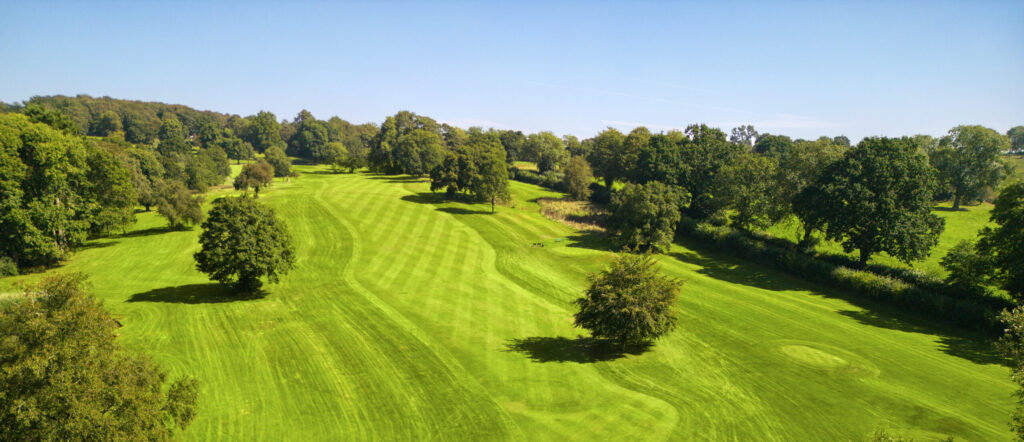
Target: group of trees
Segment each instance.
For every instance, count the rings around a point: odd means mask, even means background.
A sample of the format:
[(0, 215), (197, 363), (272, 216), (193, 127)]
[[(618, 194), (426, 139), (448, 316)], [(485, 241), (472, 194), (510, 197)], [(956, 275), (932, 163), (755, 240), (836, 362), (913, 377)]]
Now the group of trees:
[(126, 226), (134, 221), (134, 208), (137, 195), (132, 183), (131, 172), (125, 165), (122, 157), (78, 136), (65, 133), (43, 123), (33, 123), (27, 115), (9, 113), (0, 115), (0, 257), (7, 257), (21, 267), (54, 264), (83, 243), (90, 236), (98, 236)]
[(194, 418), (198, 393), (198, 382), (186, 376), (168, 383), (166, 371), (147, 358), (122, 349), (115, 339), (119, 325), (95, 299), (84, 291), (82, 275), (47, 276), (17, 301), (0, 304), (0, 390), (0, 432), (5, 440), (169, 440), (177, 429), (185, 429)]

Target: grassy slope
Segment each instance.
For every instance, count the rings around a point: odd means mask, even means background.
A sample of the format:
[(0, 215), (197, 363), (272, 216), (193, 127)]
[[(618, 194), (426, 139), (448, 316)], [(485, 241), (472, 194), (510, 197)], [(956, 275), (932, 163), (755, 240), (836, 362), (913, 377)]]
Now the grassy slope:
[[(534, 186), (512, 183), (518, 205), (489, 216), (487, 206), (438, 202), (422, 181), (372, 176), (307, 173), (289, 184), (278, 183), (261, 198), (288, 221), (298, 248), (297, 268), (263, 299), (229, 301), (192, 264), (198, 231), (163, 232), (156, 214), (143, 214), (132, 236), (97, 241), (57, 271), (85, 271), (108, 308), (123, 318), (122, 340), (130, 347), (148, 353), (175, 373), (190, 373), (202, 380), (200, 417), (184, 436), (194, 439), (622, 439), (668, 439), (821, 440), (858, 439), (876, 428), (888, 428), (920, 438), (944, 433), (971, 440), (1009, 440), (1007, 425), (1013, 390), (1006, 368), (993, 364), (982, 343), (878, 306), (851, 304), (816, 286), (746, 263), (677, 246), (660, 260), (664, 271), (685, 280), (679, 328), (642, 355), (597, 358), (583, 349), (571, 322), (572, 300), (584, 287), (586, 273), (599, 269), (610, 257), (601, 238), (578, 234), (540, 216), (533, 198), (554, 195)], [(0, 280), (0, 292), (9, 291), (15, 279)]]

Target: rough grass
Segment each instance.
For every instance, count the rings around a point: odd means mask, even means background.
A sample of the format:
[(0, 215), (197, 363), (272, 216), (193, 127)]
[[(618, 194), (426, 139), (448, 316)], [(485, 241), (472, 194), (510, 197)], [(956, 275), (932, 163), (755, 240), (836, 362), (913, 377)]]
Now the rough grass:
[(602, 225), (607, 212), (603, 207), (588, 201), (579, 201), (568, 198), (558, 198), (544, 197), (537, 200), (541, 207), (541, 213), (546, 217), (564, 224), (577, 230), (589, 232), (604, 232), (605, 228)]
[[(658, 258), (664, 273), (686, 280), (679, 302), (680, 327), (645, 351), (605, 348), (572, 327), (572, 300), (583, 291), (586, 275), (609, 262), (608, 242), (599, 234), (582, 233), (542, 216), (536, 198), (562, 196), (523, 183), (511, 183), (517, 203), (490, 215), (490, 206), (446, 202), (429, 192), (426, 181), (369, 174), (306, 174), (261, 192), (261, 201), (277, 209), (296, 237), (297, 268), (260, 299), (237, 299), (194, 269), (198, 231), (166, 231), (155, 213), (144, 213), (128, 236), (95, 241), (56, 272), (81, 271), (88, 273), (95, 292), (122, 321), (121, 338), (126, 346), (147, 353), (175, 374), (190, 373), (202, 381), (198, 419), (180, 438), (210, 440), (481, 440), (859, 440), (878, 428), (924, 441), (946, 435), (968, 440), (1010, 440), (1007, 422), (1015, 388), (987, 345), (969, 335), (872, 304), (845, 300), (839, 294), (756, 265), (678, 245)], [(30, 275), (0, 280), (0, 292), (10, 292)]]

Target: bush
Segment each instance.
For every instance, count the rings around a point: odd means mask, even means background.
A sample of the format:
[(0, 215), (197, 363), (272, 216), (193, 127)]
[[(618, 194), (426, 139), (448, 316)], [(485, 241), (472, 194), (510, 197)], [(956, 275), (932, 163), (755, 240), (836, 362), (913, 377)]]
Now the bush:
[(18, 275), (18, 269), (16, 263), (10, 258), (5, 256), (0, 258), (0, 277), (13, 276)]
[[(996, 333), (1002, 330), (997, 319), (998, 312), (1012, 306), (1008, 300), (959, 290), (932, 277), (917, 271), (895, 269), (882, 266), (870, 266), (866, 269), (858, 269), (854, 260), (845, 256), (841, 259), (835, 255), (810, 255), (803, 253), (787, 240), (761, 238), (745, 235), (732, 228), (717, 226), (685, 217), (679, 224), (678, 232), (721, 251), (815, 282), (846, 291), (857, 297), (885, 303), (934, 318), (949, 324)], [(842, 265), (848, 261), (853, 261), (853, 265)]]

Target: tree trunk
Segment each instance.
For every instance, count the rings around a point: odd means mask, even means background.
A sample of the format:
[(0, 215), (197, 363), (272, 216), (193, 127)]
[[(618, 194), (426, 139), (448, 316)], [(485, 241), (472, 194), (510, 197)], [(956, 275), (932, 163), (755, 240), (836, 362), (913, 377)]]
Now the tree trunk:
[(959, 191), (958, 189), (955, 193), (953, 205), (952, 209), (954, 210), (958, 210), (960, 205), (961, 196)]
[(871, 253), (868, 249), (860, 249), (860, 253), (859, 262), (861, 267), (864, 268), (867, 264), (870, 257)]
[(615, 178), (611, 176), (604, 176), (605, 186), (609, 192), (612, 192), (615, 179)]
[(808, 227), (805, 227), (805, 231), (803, 237), (800, 241), (800, 245), (806, 246), (808, 243), (809, 245), (812, 238), (812, 229)]
[(491, 202), (492, 214), (494, 213), (495, 209), (495, 199), (497, 198), (492, 196)]

